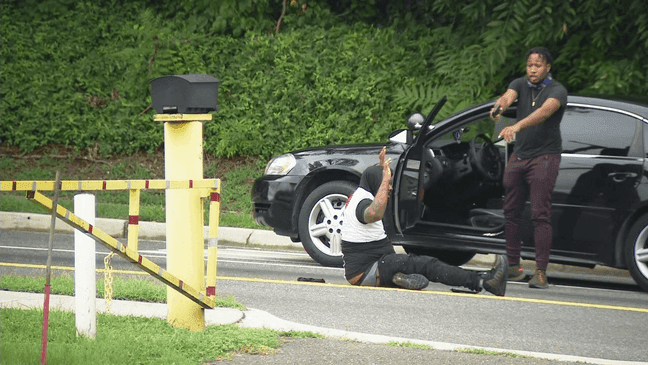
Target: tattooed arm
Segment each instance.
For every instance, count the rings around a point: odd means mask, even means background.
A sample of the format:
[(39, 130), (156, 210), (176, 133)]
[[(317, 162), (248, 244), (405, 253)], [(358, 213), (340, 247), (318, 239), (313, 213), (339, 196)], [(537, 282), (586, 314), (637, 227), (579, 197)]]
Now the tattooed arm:
[(384, 146), (379, 155), (380, 163), (383, 168), (382, 173), (382, 180), (378, 191), (372, 203), (365, 210), (363, 216), (365, 223), (372, 223), (381, 220), (384, 216), (388, 200), (392, 189), (391, 184), (391, 171), (389, 166), (391, 159), (385, 161), (386, 148)]

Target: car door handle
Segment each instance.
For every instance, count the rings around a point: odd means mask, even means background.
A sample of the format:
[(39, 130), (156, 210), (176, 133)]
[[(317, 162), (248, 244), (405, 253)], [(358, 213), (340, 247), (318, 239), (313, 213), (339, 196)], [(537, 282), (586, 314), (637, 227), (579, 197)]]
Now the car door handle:
[(639, 175), (637, 173), (629, 172), (615, 172), (613, 173), (609, 173), (608, 176), (609, 177), (615, 182), (622, 182), (629, 178), (635, 178)]

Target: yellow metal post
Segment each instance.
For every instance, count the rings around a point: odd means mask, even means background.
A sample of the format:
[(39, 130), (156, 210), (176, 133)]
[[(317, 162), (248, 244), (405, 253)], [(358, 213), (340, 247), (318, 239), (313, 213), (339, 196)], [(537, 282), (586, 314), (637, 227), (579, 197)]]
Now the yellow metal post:
[[(201, 292), (205, 290), (203, 210), (199, 189), (167, 189), (166, 197), (167, 270), (184, 282)], [(202, 122), (198, 121), (198, 115), (177, 115), (180, 121), (168, 121), (164, 124), (165, 146), (165, 174), (167, 180), (203, 180), (203, 135)], [(167, 288), (168, 322), (174, 326), (200, 332), (205, 329), (204, 309), (175, 290)]]

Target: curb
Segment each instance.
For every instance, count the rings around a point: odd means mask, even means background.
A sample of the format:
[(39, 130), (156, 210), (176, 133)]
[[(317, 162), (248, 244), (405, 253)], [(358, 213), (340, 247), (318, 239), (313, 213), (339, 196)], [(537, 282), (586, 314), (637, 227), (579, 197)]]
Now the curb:
[[(243, 245), (277, 246), (303, 248), (300, 242), (295, 243), (288, 237), (280, 236), (269, 230), (228, 227), (218, 227), (218, 240), (222, 243), (233, 243)], [(17, 230), (41, 232), (49, 232), (51, 219), (51, 215), (45, 214), (10, 212), (0, 212), (0, 230)], [(96, 218), (95, 226), (115, 238), (128, 238), (128, 220), (120, 219)], [(166, 223), (152, 222), (140, 221), (139, 226), (139, 238), (164, 241), (166, 237)], [(73, 234), (74, 228), (57, 218), (57, 222), (55, 226), (55, 233)], [(204, 226), (204, 238), (208, 240), (208, 226)]]

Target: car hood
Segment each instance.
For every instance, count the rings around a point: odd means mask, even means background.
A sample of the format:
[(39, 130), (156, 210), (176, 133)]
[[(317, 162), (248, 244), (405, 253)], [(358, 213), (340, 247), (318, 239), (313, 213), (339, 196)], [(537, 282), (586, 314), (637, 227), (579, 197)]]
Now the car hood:
[(339, 169), (352, 171), (359, 176), (366, 167), (379, 163), (378, 155), (382, 148), (386, 146), (387, 150), (386, 158), (392, 158), (392, 167), (395, 167), (399, 156), (405, 149), (406, 145), (390, 143), (375, 143), (373, 144), (339, 145), (335, 146), (328, 146), (317, 148), (312, 148), (296, 151), (292, 153), (298, 163), (290, 174), (293, 175), (307, 175), (312, 172), (321, 169)]
[(332, 145), (305, 149), (293, 152), (291, 153), (296, 156), (313, 156), (334, 155), (341, 154), (346, 155), (365, 154), (375, 152), (376, 156), (380, 151), (383, 146), (387, 146), (390, 150), (390, 145), (383, 143), (373, 143), (369, 144), (339, 145)]

